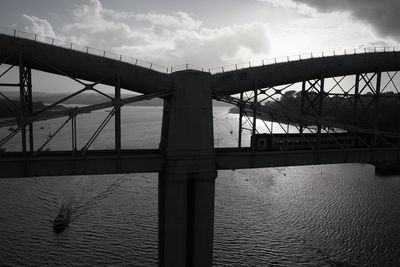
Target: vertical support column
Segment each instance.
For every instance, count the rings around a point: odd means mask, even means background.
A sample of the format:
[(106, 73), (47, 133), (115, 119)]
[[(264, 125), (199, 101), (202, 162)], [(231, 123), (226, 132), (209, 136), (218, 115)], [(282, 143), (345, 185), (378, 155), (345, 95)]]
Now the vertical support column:
[(23, 56), (21, 53), (19, 56), (19, 89), (20, 99), (21, 123), (20, 121), (21, 125), (20, 124), (21, 130), (21, 135), (22, 139), (21, 146), (22, 153), (24, 158), (26, 157), (26, 153), (27, 149), (26, 144), (26, 127), (25, 122), (26, 112), (25, 91), (25, 81)]
[(355, 90), (353, 100), (353, 122), (356, 127), (358, 120), (358, 111), (359, 93), (359, 88), (360, 78), (360, 74), (356, 74), (355, 86)]
[(318, 117), (319, 121), (317, 127), (317, 131), (318, 139), (317, 148), (318, 152), (320, 150), (321, 136), (321, 127), (322, 129), (321, 121), (323, 118), (323, 110), (325, 92), (324, 91), (324, 78), (323, 76), (320, 80), (319, 96), (318, 113)]
[(253, 122), (252, 129), (251, 146), (251, 150), (254, 152), (256, 148), (256, 139), (255, 135), (257, 131), (257, 127), (256, 129), (257, 123), (257, 112), (256, 108), (257, 102), (257, 89), (254, 89), (253, 92), (254, 96), (253, 101)]
[[(33, 113), (33, 109), (32, 86), (32, 79), (31, 70), (30, 68), (26, 68), (25, 71), (26, 87), (27, 93), (27, 97), (26, 101), (28, 105), (28, 116), (31, 117)], [(33, 131), (34, 131), (32, 122), (29, 122), (29, 126), (28, 124), (29, 130), (29, 149), (31, 154), (33, 154), (34, 150), (34, 136)]]
[(379, 106), (380, 100), (381, 80), (381, 73), (379, 70), (377, 73), (376, 85), (376, 89), (374, 97), (373, 124), (373, 147), (378, 146), (378, 138), (376, 134), (379, 130)]
[(115, 101), (114, 105), (115, 109), (115, 114), (114, 118), (115, 122), (115, 148), (117, 155), (120, 155), (121, 151), (121, 113), (120, 109), (121, 99), (120, 77), (118, 74), (116, 78), (115, 93)]
[(77, 141), (76, 124), (76, 114), (71, 114), (71, 121), (72, 137), (72, 154), (74, 155), (76, 153), (77, 149)]
[(242, 104), (243, 98), (243, 92), (241, 92), (240, 95), (239, 113), (239, 122), (238, 139), (238, 148), (241, 148), (242, 141), (242, 137), (243, 117), (243, 108)]
[[(304, 109), (306, 93), (306, 81), (303, 81), (302, 83), (301, 100), (300, 113), (303, 117), (305, 114), (303, 113), (305, 113)], [(302, 122), (300, 122), (300, 130), (299, 128), (301, 135), (303, 132), (304, 126)]]
[(159, 173), (159, 266), (177, 267), (190, 266), (212, 266), (215, 182), (216, 174), (215, 155), (213, 135), (212, 106), (211, 75), (208, 73), (189, 70), (173, 73), (173, 95), (164, 100), (163, 122), (160, 149), (164, 155), (166, 161), (163, 171)]
[(256, 124), (257, 115), (256, 112), (257, 114), (256, 107), (257, 103), (257, 99), (258, 93), (257, 95), (258, 90), (256, 89), (254, 89), (253, 94), (254, 92), (253, 109), (253, 122), (252, 133), (253, 137), (255, 135), (257, 131)]

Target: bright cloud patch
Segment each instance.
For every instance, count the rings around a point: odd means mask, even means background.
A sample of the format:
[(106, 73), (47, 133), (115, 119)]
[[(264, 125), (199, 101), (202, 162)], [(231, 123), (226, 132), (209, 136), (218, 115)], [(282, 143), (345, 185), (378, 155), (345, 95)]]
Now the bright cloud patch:
[(308, 15), (313, 14), (315, 14), (316, 10), (308, 5), (296, 2), (293, 2), (296, 0), (257, 0), (261, 2), (266, 2), (270, 3), (275, 7), (283, 7), (297, 10), (300, 14)]
[(201, 21), (193, 19), (190, 15), (183, 12), (177, 12), (171, 15), (152, 13), (143, 14), (139, 14), (135, 15), (136, 21), (145, 21), (151, 24), (159, 26), (176, 28), (195, 29), (199, 29), (201, 26)]
[(377, 33), (385, 37), (393, 37), (400, 40), (400, 31), (399, 27), (400, 23), (400, 0), (317, 0), (258, 0), (261, 1), (269, 2), (276, 6), (284, 6), (284, 7), (297, 9), (301, 13), (312, 13), (312, 10), (316, 10), (322, 13), (339, 11), (342, 12), (347, 12), (355, 18), (373, 26)]
[[(225, 64), (240, 61), (245, 61), (256, 58), (265, 57), (269, 51), (269, 42), (265, 25), (256, 23), (218, 28), (208, 28), (203, 26), (201, 21), (186, 13), (178, 11), (170, 14), (164, 14), (152, 12), (146, 13), (120, 12), (104, 8), (99, 0), (91, 0), (85, 4), (76, 5), (72, 11), (71, 22), (64, 25), (57, 36), (63, 36), (68, 40), (91, 46), (142, 59), (167, 66), (189, 63), (206, 67)], [(35, 25), (36, 21), (31, 19), (30, 25)], [(48, 35), (46, 31), (41, 31), (44, 35)]]
[(16, 26), (16, 29), (22, 31), (26, 32), (54, 38), (55, 34), (52, 27), (48, 21), (47, 20), (38, 18), (34, 16), (30, 16), (25, 14), (23, 14), (20, 20)]

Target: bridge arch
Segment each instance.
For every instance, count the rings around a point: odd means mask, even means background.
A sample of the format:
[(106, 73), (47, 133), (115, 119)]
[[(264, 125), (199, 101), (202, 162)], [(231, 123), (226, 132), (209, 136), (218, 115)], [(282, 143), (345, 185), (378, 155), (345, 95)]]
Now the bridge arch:
[[(116, 60), (24, 39), (0, 35), (0, 62), (20, 66), (20, 82), (16, 85), (21, 91), (21, 121), (13, 120), (23, 132), (24, 148), (21, 153), (1, 153), (0, 161), (1, 177), (39, 176), (136, 172), (160, 172), (159, 190), (160, 202), (159, 217), (161, 222), (159, 244), (160, 266), (212, 266), (214, 191), (216, 170), (247, 168), (352, 162), (370, 162), (377, 159), (400, 161), (400, 139), (398, 134), (390, 146), (349, 147), (341, 144), (323, 150), (319, 145), (316, 149), (260, 151), (250, 148), (235, 148), (223, 149), (215, 148), (213, 141), (212, 97), (227, 96), (247, 91), (312, 80), (319, 82), (317, 91), (320, 108), (325, 96), (323, 80), (330, 77), (368, 73), (377, 73), (400, 70), (400, 52), (383, 52), (307, 59), (244, 69), (225, 73), (211, 74), (188, 70), (170, 75)], [(121, 119), (116, 120), (116, 146), (114, 150), (76, 153), (76, 144), (71, 154), (52, 151), (38, 155), (34, 153), (32, 143), (30, 150), (26, 149), (26, 127), (32, 132), (34, 120), (42, 117), (32, 116), (32, 108), (25, 108), (25, 104), (32, 104), (32, 85), (30, 81), (30, 68), (57, 74), (64, 73), (76, 78), (115, 86), (115, 97), (108, 102), (93, 107), (76, 110), (74, 114), (63, 112), (58, 115), (73, 117), (88, 111), (113, 107), (117, 115), (122, 102), (120, 92), (121, 88), (145, 94), (145, 97), (164, 97), (164, 111), (161, 147), (151, 150), (121, 150)], [(260, 111), (255, 91), (252, 103), (244, 108), (253, 109), (254, 114)], [(321, 118), (317, 118), (318, 136), (312, 140), (320, 145), (322, 122)], [(131, 103), (142, 98), (128, 99)], [(185, 132), (186, 126), (191, 128)]]
[(309, 80), (342, 76), (373, 72), (396, 71), (400, 70), (400, 52), (375, 52), (371, 53), (312, 58), (288, 62), (255, 67), (215, 74), (212, 77), (213, 93), (223, 95), (231, 95), (252, 90), (294, 83)]

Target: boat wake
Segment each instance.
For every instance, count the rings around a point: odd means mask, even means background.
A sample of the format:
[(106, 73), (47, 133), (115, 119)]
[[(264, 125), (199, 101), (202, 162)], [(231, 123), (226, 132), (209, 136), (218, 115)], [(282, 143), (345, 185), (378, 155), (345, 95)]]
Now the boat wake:
[(128, 175), (124, 175), (119, 177), (105, 189), (102, 191), (93, 196), (88, 200), (82, 204), (78, 205), (72, 205), (71, 209), (72, 217), (71, 222), (76, 220), (81, 216), (88, 210), (94, 207), (99, 202), (108, 198), (114, 193), (118, 190), (118, 189), (129, 177)]
[(68, 221), (64, 228), (69, 225), (69, 223), (76, 221), (80, 217), (88, 210), (92, 208), (101, 201), (106, 199), (110, 197), (114, 193), (118, 190), (118, 189), (129, 177), (128, 175), (124, 175), (119, 177), (106, 188), (102, 191), (98, 193), (93, 196), (88, 200), (81, 204), (74, 203), (73, 197), (66, 202), (62, 201), (61, 207), (58, 212), (56, 219), (53, 218), (48, 220), (54, 225), (54, 222), (63, 210), (67, 210), (70, 214), (69, 213), (70, 219), (68, 216)]

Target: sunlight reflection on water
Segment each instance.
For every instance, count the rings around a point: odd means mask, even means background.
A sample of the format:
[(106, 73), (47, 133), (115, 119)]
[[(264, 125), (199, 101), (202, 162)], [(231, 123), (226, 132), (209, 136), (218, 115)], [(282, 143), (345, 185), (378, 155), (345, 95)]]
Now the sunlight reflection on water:
[[(399, 266), (400, 200), (400, 177), (381, 178), (374, 175), (372, 166), (361, 164), (330, 165), (227, 171), (219, 171), (216, 183), (214, 265), (222, 266), (346, 266), (341, 264), (380, 266)], [(116, 265), (157, 266), (157, 174), (122, 174), (116, 175), (30, 178), (26, 179), (0, 179), (0, 265), (29, 265), (52, 266), (60, 264), (71, 265)], [(128, 108), (123, 118), (125, 130), (125, 144), (142, 147), (158, 147), (161, 115), (160, 108), (140, 108)], [(226, 108), (217, 108), (214, 115), (215, 143), (218, 147), (237, 144), (237, 115), (228, 114)], [(62, 202), (70, 204), (74, 212), (72, 220), (68, 228), (60, 234), (52, 233), (51, 222)], [(95, 146), (112, 147), (113, 134), (110, 126)], [(86, 126), (97, 124), (104, 112), (96, 112)], [(58, 145), (69, 149), (67, 132)]]

